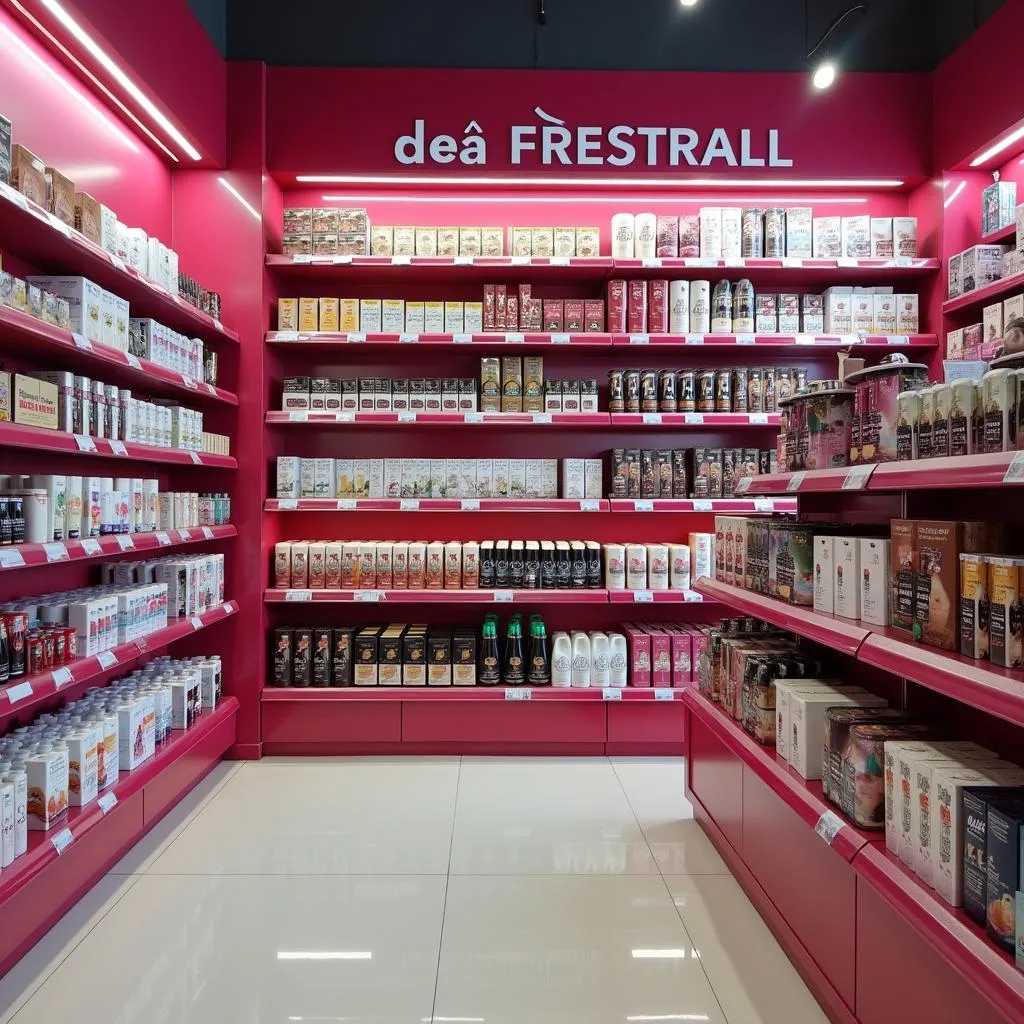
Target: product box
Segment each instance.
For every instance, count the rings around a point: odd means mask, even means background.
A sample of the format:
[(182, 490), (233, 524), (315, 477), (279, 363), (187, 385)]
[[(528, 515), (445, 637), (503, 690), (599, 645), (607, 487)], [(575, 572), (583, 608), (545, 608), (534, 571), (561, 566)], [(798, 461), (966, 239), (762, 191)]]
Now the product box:
[[(913, 559), (914, 587), (913, 628), (924, 642), (946, 650), (959, 650), (958, 614), (959, 610), (959, 557), (962, 534), (959, 523), (944, 521), (917, 521), (914, 525), (915, 535)], [(898, 548), (895, 532), (893, 538), (893, 549)], [(897, 591), (901, 583), (897, 577)]]
[(317, 332), (319, 323), (319, 302), (317, 298), (307, 297), (298, 299), (299, 320), (298, 329), (304, 332)]
[(989, 575), (988, 556), (960, 552), (960, 609), (959, 613), (960, 651), (964, 656), (978, 659), (989, 657), (989, 631), (990, 623), (989, 612), (988, 579)]
[(1003, 334), (1003, 305), (1000, 301), (983, 307), (983, 334), (985, 342), (1001, 341)]
[(871, 258), (884, 258), (891, 259), (894, 255), (893, 228), (893, 219), (888, 217), (882, 218), (871, 217), (870, 221), (871, 239)]
[(59, 396), (59, 389), (57, 385), (24, 374), (14, 373), (12, 410), (13, 414), (13, 422), (39, 428), (56, 430), (60, 427), (58, 406)]
[(11, 121), (0, 114), (0, 183), (11, 184), (12, 160), (12, 128)]
[(873, 333), (879, 335), (897, 335), (897, 313), (896, 296), (890, 293), (876, 293), (869, 297), (873, 299), (873, 325), (870, 331), (865, 333)]
[(1014, 222), (1016, 201), (1016, 182), (996, 181), (982, 191), (982, 206), (981, 229), (982, 235), (990, 234)]
[(962, 265), (962, 254), (957, 254), (949, 257), (947, 271), (947, 297), (950, 299), (958, 297), (963, 294)]
[(855, 289), (852, 298), (852, 330), (854, 334), (871, 334), (874, 329), (874, 312), (876, 296), (869, 289)]
[(382, 310), (381, 299), (359, 299), (359, 331), (366, 333), (380, 333), (382, 329)]
[(824, 332), (830, 334), (849, 334), (853, 331), (852, 310), (853, 295), (851, 286), (835, 286), (827, 289), (823, 294), (824, 306)]
[(884, 626), (889, 624), (890, 570), (891, 559), (890, 540), (882, 538), (860, 538), (859, 543), (860, 580), (862, 588), (860, 600), (860, 618), (864, 621)]
[(836, 259), (844, 254), (843, 245), (843, 235), (841, 226), (842, 218), (838, 217), (814, 217), (813, 222), (813, 258)]
[(119, 730), (119, 766), (122, 771), (134, 770), (155, 753), (155, 707), (152, 695), (136, 698), (127, 705), (118, 708)]
[[(339, 330), (344, 333), (359, 332), (359, 300), (342, 298), (339, 302)], [(300, 320), (301, 318), (301, 302), (300, 304)]]
[(83, 335), (89, 340), (96, 343), (103, 343), (103, 290), (87, 278), (81, 277), (63, 277), (29, 276), (26, 280), (27, 285), (43, 290), (68, 301), (71, 326), (72, 331)]
[(967, 293), (999, 280), (1002, 267), (1002, 257), (1006, 248), (1000, 245), (978, 245), (965, 250), (960, 256), (960, 277), (962, 293)]
[(425, 333), (425, 302), (405, 302), (405, 325), (404, 329), (407, 333), (416, 334)]
[(918, 256), (917, 241), (917, 217), (893, 217), (893, 223), (894, 253), (896, 257), (913, 258)]
[(808, 207), (787, 207), (786, 212), (786, 257), (801, 258), (809, 258), (813, 255), (812, 234), (812, 209)]
[(896, 333), (900, 335), (910, 335), (919, 333), (920, 329), (919, 310), (919, 299), (917, 294), (898, 294), (895, 296), (896, 304), (897, 318)]
[(424, 303), (424, 332), (430, 334), (441, 334), (445, 333), (445, 303), (438, 301), (428, 301)]
[(459, 333), (463, 333), (464, 327), (464, 303), (460, 301), (446, 301), (444, 304), (444, 332), (452, 334)]
[(431, 628), (427, 636), (427, 685), (452, 685), (452, 636), (450, 632), (442, 628)]
[(11, 151), (11, 163), (10, 184), (28, 199), (45, 209), (47, 205), (47, 188), (44, 163), (25, 147), (15, 143)]
[(860, 259), (871, 258), (871, 217), (864, 215), (841, 218), (841, 240), (842, 256)]
[(891, 608), (891, 626), (908, 631), (913, 628), (915, 608), (915, 557), (916, 537), (915, 522), (911, 520), (892, 520), (890, 528), (891, 534), (891, 571), (893, 582), (893, 604)]
[(66, 823), (69, 803), (69, 770), (68, 757), (65, 752), (53, 751), (31, 755), (26, 761), (28, 831), (47, 831), (61, 827)]
[(506, 356), (501, 358), (501, 412), (523, 412), (523, 373), (521, 357), (511, 356)]
[(1016, 893), (1021, 886), (1020, 878), (1021, 848), (1020, 833), (1024, 818), (1024, 800), (1018, 795), (988, 799), (987, 805), (986, 852), (986, 933), (1004, 950), (1013, 953), (1015, 948), (1016, 926), (1015, 916)]
[(813, 607), (815, 611), (832, 614), (834, 610), (835, 578), (835, 555), (834, 550), (835, 538), (830, 535), (817, 534), (814, 538), (814, 590)]
[(986, 557), (988, 577), (988, 611), (990, 635), (990, 658), (993, 664), (1008, 668), (1020, 668), (1024, 663), (1024, 654), (1019, 619), (1020, 615), (1021, 575), (1024, 570), (1024, 559), (990, 555)]
[(823, 769), (823, 750), (821, 739), (825, 729), (826, 712), (828, 708), (845, 706), (878, 709), (886, 708), (886, 701), (860, 690), (855, 692), (837, 689), (807, 690), (796, 688), (789, 693), (788, 718), (788, 761), (801, 777), (807, 780), (821, 780)]
[(381, 319), (383, 333), (400, 334), (405, 331), (406, 319), (405, 301), (398, 299), (383, 299), (382, 304), (382, 314)]

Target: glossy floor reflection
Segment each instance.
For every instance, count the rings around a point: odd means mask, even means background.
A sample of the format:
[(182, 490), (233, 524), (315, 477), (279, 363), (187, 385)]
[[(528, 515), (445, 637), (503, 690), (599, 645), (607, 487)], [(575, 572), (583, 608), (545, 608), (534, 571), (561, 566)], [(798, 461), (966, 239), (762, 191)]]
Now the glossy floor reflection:
[(629, 1024), (660, 1021), (718, 1024), (824, 1024), (826, 1019), (695, 821), (682, 793), (682, 763), (668, 760), (427, 758), (280, 760), (221, 766), (130, 853), (0, 983), (0, 1021), (27, 1024), (100, 1019), (123, 1024), (331, 1024)]

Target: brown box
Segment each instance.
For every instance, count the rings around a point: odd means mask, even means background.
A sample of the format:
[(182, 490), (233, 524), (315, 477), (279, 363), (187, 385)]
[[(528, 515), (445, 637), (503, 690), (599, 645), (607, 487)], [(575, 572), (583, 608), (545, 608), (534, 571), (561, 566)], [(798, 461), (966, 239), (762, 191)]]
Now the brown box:
[(336, 208), (313, 208), (312, 210), (303, 212), (310, 214), (311, 220), (311, 229), (313, 234), (331, 233), (336, 234), (340, 231), (340, 210)]
[(507, 294), (506, 299), (505, 325), (507, 330), (518, 331), (520, 327), (520, 307), (517, 295)]
[(94, 244), (99, 245), (101, 236), (100, 227), (100, 205), (96, 199), (86, 192), (75, 192), (74, 197), (74, 228)]
[(585, 304), (584, 300), (565, 300), (563, 304), (564, 316), (564, 330), (568, 332), (580, 332), (584, 331)]
[(647, 304), (648, 308), (647, 319), (647, 331), (651, 333), (668, 333), (668, 280), (657, 279), (648, 282)]
[(315, 233), (312, 237), (312, 255), (329, 256), (337, 255), (339, 251), (339, 235), (332, 233)]
[(484, 284), (483, 311), (483, 331), (493, 331), (496, 327), (496, 286), (493, 284)]
[(502, 385), (501, 412), (523, 412), (523, 374), (521, 357), (515, 356), (504, 356), (501, 360), (501, 375)]
[(951, 521), (922, 521), (914, 522), (914, 633), (924, 642), (945, 650), (959, 650), (958, 616), (959, 612), (959, 553), (962, 548), (963, 524)]
[(545, 299), (543, 302), (543, 330), (547, 332), (562, 332), (564, 323), (564, 305), (562, 300), (551, 300)]
[[(311, 236), (313, 229), (313, 210), (309, 208), (285, 208), (283, 212), (283, 235), (300, 235)], [(337, 226), (333, 230), (338, 231)]]
[(607, 331), (614, 333), (625, 332), (627, 327), (627, 283), (623, 280), (609, 280), (607, 287)]
[(498, 330), (506, 330), (507, 291), (506, 285), (499, 284), (495, 286), (495, 328)]
[(521, 310), (520, 319), (523, 330), (530, 331), (542, 331), (543, 325), (542, 300), (535, 298), (531, 298), (521, 302)]
[(603, 300), (586, 300), (584, 304), (584, 328), (585, 332), (604, 332), (605, 328), (605, 305)]
[(310, 235), (284, 235), (282, 239), (282, 253), (285, 255), (312, 255), (312, 241)]
[(486, 357), (481, 359), (480, 390), (480, 406), (482, 412), (501, 412), (502, 400), (501, 373), (501, 361), (495, 357)]
[(523, 360), (523, 412), (544, 412), (544, 390), (543, 357), (539, 356), (525, 356)]
[(27, 198), (43, 208), (47, 207), (47, 187), (44, 163), (29, 150), (23, 146), (16, 144), (12, 147), (11, 185)]
[(298, 300), (294, 298), (280, 298), (278, 304), (278, 323), (277, 327), (278, 331), (297, 331), (299, 322), (298, 307)]

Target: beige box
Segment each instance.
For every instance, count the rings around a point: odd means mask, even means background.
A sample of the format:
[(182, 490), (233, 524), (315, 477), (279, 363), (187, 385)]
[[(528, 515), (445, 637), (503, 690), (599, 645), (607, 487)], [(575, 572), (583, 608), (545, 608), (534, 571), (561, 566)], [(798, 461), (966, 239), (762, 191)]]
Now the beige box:
[(576, 228), (576, 256), (584, 258), (595, 258), (600, 256), (600, 229), (592, 227)]
[(322, 590), (326, 585), (326, 544), (322, 542), (310, 542), (308, 552), (308, 588)]
[(603, 495), (603, 459), (585, 459), (585, 499), (600, 499)]
[(427, 301), (424, 305), (425, 309), (424, 320), (424, 327), (425, 333), (432, 334), (440, 334), (445, 333), (445, 303), (437, 301)]
[(396, 299), (383, 299), (381, 307), (381, 318), (382, 332), (390, 334), (405, 332), (405, 323), (406, 313), (404, 300)]
[(468, 301), (464, 303), (464, 323), (463, 330), (467, 333), (483, 333), (483, 302)]
[(562, 497), (566, 499), (579, 500), (586, 498), (585, 476), (586, 460), (577, 458), (565, 458), (561, 460), (562, 466)]
[(917, 257), (918, 253), (917, 241), (918, 237), (918, 226), (916, 217), (893, 217), (893, 232), (895, 257)]
[(528, 257), (532, 255), (532, 230), (527, 227), (510, 227), (509, 231), (510, 237), (510, 255), (518, 257)]
[(497, 258), (504, 256), (504, 230), (500, 227), (482, 227), (481, 232), (481, 255), (488, 258)]
[(525, 412), (544, 412), (544, 385), (543, 356), (525, 356), (522, 361), (522, 407)]
[(476, 478), (475, 497), (480, 498), (489, 498), (493, 497), (493, 483), (492, 478), (493, 464), (493, 460), (489, 458), (476, 459)]
[(828, 707), (845, 705), (881, 708), (886, 706), (886, 700), (863, 693), (852, 695), (838, 690), (815, 693), (796, 690), (790, 694), (789, 764), (803, 778), (809, 780), (821, 780), (823, 765), (823, 745), (821, 741), (825, 726), (825, 713)]
[(444, 304), (444, 333), (454, 334), (457, 333), (463, 333), (464, 327), (464, 303), (461, 301), (446, 301)]
[(1000, 340), (1003, 335), (1003, 303), (997, 302), (983, 307), (983, 342), (994, 342)]
[[(536, 459), (525, 460), (525, 492), (523, 496), (527, 498), (541, 498), (544, 485), (544, 460)], [(510, 497), (517, 497), (513, 493)]]
[(825, 680), (804, 678), (790, 679), (780, 678), (775, 681), (776, 735), (776, 753), (788, 762), (791, 745), (789, 738), (791, 730), (790, 707), (790, 696), (793, 691), (821, 692), (830, 691), (839, 692), (838, 688)]
[(337, 333), (340, 328), (340, 308), (338, 298), (321, 297), (319, 301), (319, 331)]
[(881, 626), (889, 626), (889, 604), (891, 564), (890, 557), (890, 541), (886, 538), (860, 538), (859, 567), (859, 582), (861, 591), (860, 606), (860, 618), (864, 621)]
[(359, 323), (359, 299), (343, 298), (339, 300), (339, 330), (343, 333), (357, 332), (360, 330)]
[(919, 302), (917, 294), (897, 294), (896, 298), (897, 320), (897, 335), (910, 335), (919, 333), (920, 329), (919, 312)]
[(844, 255), (843, 238), (841, 227), (842, 218), (838, 217), (813, 217), (813, 258), (835, 259)]
[(824, 311), (824, 333), (833, 334), (847, 334), (852, 332), (852, 305), (853, 299), (852, 288), (844, 286), (837, 286), (827, 289), (823, 295)]
[(14, 377), (13, 392), (13, 423), (39, 428), (55, 430), (59, 429), (59, 412), (58, 408), (59, 390), (58, 386), (24, 374), (16, 373)]
[(335, 490), (334, 497), (339, 498), (354, 498), (354, 468), (353, 459), (348, 459), (335, 459)]
[(894, 254), (893, 231), (893, 218), (878, 218), (872, 217), (870, 221), (871, 241), (871, 258), (892, 258)]
[(27, 814), (29, 831), (48, 831), (63, 826), (67, 820), (69, 801), (69, 769), (67, 752), (52, 751), (48, 753), (37, 753), (27, 759), (25, 768), (27, 776)]
[(76, 192), (74, 196), (74, 227), (85, 237), (96, 245), (101, 245), (100, 220), (100, 206), (97, 200), (88, 193), (84, 192)]
[(423, 257), (433, 257), (437, 255), (438, 247), (438, 232), (436, 227), (417, 227), (415, 230), (415, 255)]
[(276, 466), (276, 498), (297, 498), (301, 496), (300, 490), (301, 482), (301, 467), (302, 459), (298, 457), (284, 456), (278, 456)]
[(868, 289), (857, 289), (852, 296), (852, 333), (857, 334), (871, 334), (874, 328), (874, 308), (876, 295)]
[(509, 463), (508, 459), (492, 458), (491, 478), (492, 498), (509, 498)]
[(298, 299), (292, 298), (281, 298), (278, 303), (278, 324), (277, 329), (280, 331), (298, 331), (299, 327), (298, 305), (299, 307)]
[(306, 589), (309, 584), (309, 543), (302, 541), (296, 541), (291, 543), (291, 588), (296, 589)]
[[(533, 462), (539, 462), (540, 460), (511, 459), (507, 463), (508, 497), (514, 499), (522, 499), (527, 497), (528, 463)], [(538, 489), (543, 481), (543, 466), (538, 471), (540, 475)]]
[(871, 232), (870, 217), (865, 215), (841, 217), (841, 234), (842, 256), (860, 259), (871, 257)]
[(897, 327), (896, 304), (896, 297), (892, 294), (886, 293), (882, 294), (874, 293), (873, 298), (874, 317), (872, 332), (879, 335), (895, 335)]
[(475, 257), (481, 255), (482, 233), (480, 227), (461, 227), (459, 230), (459, 251), (458, 255), (466, 257)]
[(317, 298), (307, 297), (299, 299), (299, 325), (298, 329), (303, 332), (314, 332), (318, 331), (319, 323), (319, 301)]
[(1024, 317), (1024, 294), (1017, 294), (1003, 301), (1003, 317), (1004, 331), (1013, 319)]
[(551, 227), (536, 227), (531, 229), (531, 247), (533, 256), (542, 257), (550, 257), (554, 255), (554, 229)]
[(416, 229), (411, 226), (395, 226), (393, 230), (393, 256), (406, 256), (411, 257), (415, 255), (416, 237)]
[(553, 229), (553, 255), (561, 257), (576, 257), (576, 228), (556, 228)]
[(394, 243), (394, 228), (390, 226), (373, 226), (370, 236), (370, 256), (389, 257), (394, 255), (393, 247)]
[(360, 324), (359, 331), (367, 333), (379, 333), (382, 329), (381, 324), (382, 304), (380, 299), (359, 299), (359, 320)]
[(405, 332), (412, 333), (420, 334), (425, 333), (425, 303), (420, 301), (405, 303)]
[(437, 255), (441, 257), (454, 257), (459, 255), (459, 247), (460, 229), (457, 227), (439, 227), (437, 230)]

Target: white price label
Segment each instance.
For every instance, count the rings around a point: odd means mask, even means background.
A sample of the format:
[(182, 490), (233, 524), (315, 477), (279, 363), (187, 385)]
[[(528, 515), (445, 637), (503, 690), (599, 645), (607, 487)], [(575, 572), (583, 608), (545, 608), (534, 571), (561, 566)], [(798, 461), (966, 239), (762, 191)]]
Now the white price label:
[(50, 213), (49, 217), (50, 225), (66, 237), (70, 237), (70, 228), (64, 222), (54, 215)]
[(701, 334), (688, 333), (684, 335), (684, 344), (689, 345), (705, 345), (705, 335)]
[(108, 443), (112, 454), (123, 457), (127, 455), (127, 450), (125, 444), (118, 440), (110, 439)]
[(182, 529), (177, 531), (180, 542), (187, 542), (191, 540), (191, 535), (189, 531), (190, 530)]
[(418, 499), (401, 499), (400, 504), (400, 511), (418, 511), (420, 507), (420, 503)]
[(633, 510), (637, 512), (653, 512), (654, 508), (653, 500), (647, 499), (636, 499), (633, 503)]
[(549, 265), (552, 266), (566, 267), (570, 266), (570, 258), (566, 256), (554, 256), (549, 258)]
[(694, 499), (692, 503), (692, 509), (696, 512), (712, 512), (714, 508), (714, 502), (710, 499)]
[(653, 603), (654, 599), (653, 591), (648, 590), (639, 590), (633, 592), (633, 597), (634, 603)]
[(356, 414), (351, 411), (346, 411), (344, 412), (338, 412), (333, 415), (336, 423), (351, 423), (355, 422)]
[(783, 257), (781, 260), (781, 265), (786, 268), (799, 268), (803, 266), (803, 259), (794, 257)]
[(736, 345), (756, 345), (756, 337), (752, 334), (736, 334)]
[(654, 701), (674, 701), (674, 691), (670, 688), (654, 688)]
[(493, 594), (493, 599), (495, 603), (505, 603), (513, 601), (513, 591), (509, 590), (495, 590)]
[(404, 410), (398, 412), (397, 419), (397, 423), (411, 423), (416, 422), (417, 416), (416, 412)]
[(896, 267), (909, 267), (913, 266), (913, 259), (908, 256), (897, 256), (894, 261)]
[(770, 513), (774, 511), (774, 500), (770, 498), (754, 498), (754, 511), (762, 513)]
[(528, 701), (532, 699), (532, 691), (525, 687), (505, 687), (505, 701)]
[(197, 382), (192, 378), (186, 375), (182, 374), (181, 379), (182, 384), (189, 390), (198, 390)]
[(657, 269), (662, 267), (662, 259), (657, 257), (653, 258), (642, 258), (642, 267), (646, 268)]
[(278, 331), (274, 339), (279, 342), (297, 342), (299, 339), (299, 332), (295, 331)]
[(479, 499), (461, 499), (460, 507), (462, 511), (480, 511), (480, 503)]
[(202, 464), (202, 459), (198, 453), (194, 451), (189, 451), (190, 460), (193, 464), (200, 465)]
[(454, 256), (454, 266), (472, 266), (474, 262), (474, 258), (471, 256)]
[(478, 412), (470, 412), (464, 414), (463, 421), (468, 424), (480, 424), (484, 422), (484, 417), (482, 413)]
[(1020, 483), (1024, 482), (1024, 451), (1018, 451), (1014, 455), (1004, 475), (1003, 480), (1004, 483)]
[(156, 537), (159, 546), (170, 546), (171, 541), (169, 534), (162, 531), (156, 532)]
[(312, 600), (312, 590), (288, 590), (285, 594), (285, 602), (308, 602)]
[(292, 259), (293, 263), (301, 265), (306, 264), (312, 264), (312, 254), (294, 254)]
[(96, 452), (96, 446), (92, 437), (74, 434), (77, 447), (80, 452)]
[(213, 540), (214, 536), (213, 530), (209, 527), (203, 526), (202, 531), (203, 535), (206, 540)]
[(842, 490), (859, 490), (865, 488), (872, 473), (875, 467), (874, 464), (850, 467), (844, 479), (842, 486)]
[(288, 422), (308, 422), (309, 418), (309, 412), (305, 410), (293, 410), (288, 412)]
[(5, 548), (0, 548), (0, 569), (13, 568), (21, 567), (25, 564), (24, 559), (20, 551), (14, 547), (7, 547)]
[(378, 590), (358, 590), (354, 592), (354, 600), (358, 602), (367, 603), (378, 603), (385, 599), (382, 592)]
[(702, 262), (699, 258), (689, 257), (684, 257), (682, 260), (684, 267), (691, 268), (701, 266)]
[(338, 499), (336, 507), (338, 511), (349, 511), (356, 510), (358, 506), (356, 499), (347, 498), (345, 499)]
[(740, 494), (746, 493), (750, 488), (753, 478), (749, 476), (745, 476), (738, 481), (735, 488), (735, 493)]
[(108, 792), (98, 798), (97, 804), (105, 816), (118, 802), (115, 792)]
[(600, 511), (600, 501), (597, 499), (582, 499), (579, 504), (579, 508), (581, 512), (595, 512)]
[(606, 701), (621, 701), (622, 697), (622, 692), (621, 688), (615, 687), (604, 687), (602, 690), (602, 698)]
[(453, 344), (472, 344), (473, 340), (473, 335), (470, 333), (455, 333), (453, 336)]
[(332, 261), (334, 265), (351, 265), (353, 261), (353, 256), (350, 254), (340, 254), (334, 256)]
[(795, 337), (795, 343), (798, 345), (814, 345), (818, 342), (816, 336), (811, 334), (797, 334)]
[(203, 628), (203, 623), (200, 617), (192, 617), (191, 622), (193, 629), (197, 631)]
[(820, 817), (815, 827), (815, 831), (828, 845), (832, 844), (836, 836), (844, 826), (845, 822), (836, 814), (830, 810), (824, 812)]
[(650, 338), (648, 334), (629, 334), (629, 345), (649, 345), (650, 342)]
[(791, 474), (790, 478), (787, 482), (786, 489), (790, 493), (798, 491), (802, 485), (805, 475), (805, 471), (799, 471)]
[(4, 183), (0, 183), (0, 192), (7, 200), (12, 202), (24, 211), (28, 211), (28, 205), (27, 201), (23, 195), (14, 189)]
[(391, 257), (391, 266), (410, 266), (412, 260), (411, 256), (405, 255), (400, 255)]
[(510, 260), (510, 266), (530, 266), (532, 262), (532, 257), (528, 256), (512, 256)]
[(723, 259), (724, 267), (727, 268), (743, 268), (746, 266), (746, 262), (744, 258), (731, 257)]
[(544, 413), (536, 412), (532, 414), (532, 422), (535, 424), (550, 424), (553, 422), (551, 413)]
[(68, 553), (65, 545), (61, 542), (46, 543), (43, 546), (48, 563), (64, 560), (68, 559)]
[(346, 337), (347, 343), (366, 343), (366, 332), (348, 332)]
[(33, 696), (32, 685), (27, 682), (6, 687), (6, 692), (9, 702), (13, 704), (27, 698)]
[(52, 679), (55, 687), (59, 689), (60, 687), (69, 683), (72, 681), (72, 674), (70, 669), (66, 667), (62, 667), (52, 671)]
[(655, 413), (648, 412), (642, 414), (642, 422), (646, 425), (661, 425), (663, 421), (661, 413), (653, 412)]
[(888, 346), (901, 346), (909, 344), (909, 338), (905, 336), (900, 336), (886, 335), (886, 342)]
[(856, 268), (858, 264), (857, 259), (849, 257), (839, 257), (836, 261), (837, 268)]
[(520, 332), (507, 332), (504, 336), (505, 343), (510, 344), (520, 344), (525, 342), (525, 334)]
[(688, 425), (700, 425), (704, 423), (704, 413), (684, 413), (684, 423)]
[(553, 333), (551, 336), (551, 344), (559, 344), (566, 345), (571, 344), (571, 337), (569, 333)]
[(118, 534), (115, 538), (119, 548), (123, 551), (134, 549), (134, 542), (132, 536), (125, 534)]
[(690, 590), (684, 590), (683, 594), (685, 603), (701, 603), (704, 599), (702, 595), (698, 592)]
[(75, 347), (82, 350), (88, 351), (92, 351), (92, 342), (86, 337), (78, 333), (73, 333), (72, 336)]
[(298, 499), (279, 499), (277, 503), (277, 509), (281, 511), (292, 510), (296, 510), (298, 507)]
[(73, 843), (73, 836), (69, 828), (64, 828), (59, 832), (52, 836), (50, 841), (59, 856)]
[(420, 339), (420, 335), (417, 333), (403, 333), (399, 335), (399, 342), (405, 344), (411, 344), (418, 343)]
[(118, 664), (118, 660), (113, 651), (105, 651), (97, 654), (97, 660), (102, 670), (108, 669)]
[(749, 413), (748, 416), (750, 425), (767, 425), (769, 421), (767, 413)]

